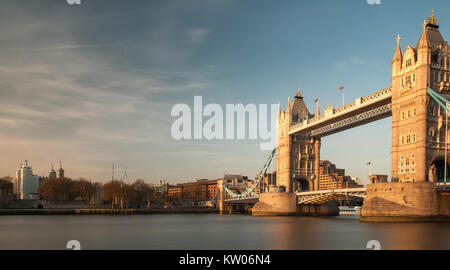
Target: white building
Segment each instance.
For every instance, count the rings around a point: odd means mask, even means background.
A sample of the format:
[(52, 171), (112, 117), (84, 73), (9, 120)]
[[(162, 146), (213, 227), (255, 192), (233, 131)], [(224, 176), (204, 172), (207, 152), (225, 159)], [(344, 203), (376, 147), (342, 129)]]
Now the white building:
[(38, 195), (37, 190), (39, 186), (39, 176), (33, 175), (31, 166), (29, 166), (28, 161), (25, 161), (25, 164), (21, 164), (19, 168), (17, 169), (16, 174), (16, 181), (14, 189), (14, 193), (16, 193), (18, 198), (22, 200), (27, 199), (39, 199)]

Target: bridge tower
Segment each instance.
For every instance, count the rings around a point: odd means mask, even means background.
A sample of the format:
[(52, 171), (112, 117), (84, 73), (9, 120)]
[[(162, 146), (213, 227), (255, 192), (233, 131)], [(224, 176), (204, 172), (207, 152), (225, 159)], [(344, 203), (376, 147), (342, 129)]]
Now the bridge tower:
[(291, 105), (290, 98), (285, 112), (279, 108), (277, 119), (277, 145), (276, 156), (277, 186), (284, 187), (286, 192), (293, 192), (298, 190), (307, 191), (318, 190), (319, 184), (320, 138), (314, 138), (307, 135), (289, 135), (289, 130), (291, 126), (301, 122), (314, 116), (310, 114), (299, 88)]
[(439, 105), (427, 95), (427, 86), (447, 97), (450, 97), (449, 77), (450, 49), (447, 42), (441, 36), (438, 25), (433, 12), (432, 16), (424, 20), (422, 34), (415, 48), (408, 45), (403, 54), (400, 45), (400, 35), (397, 39), (397, 45), (392, 63), (392, 172), (392, 180), (402, 182), (422, 182), (439, 180), (444, 177), (445, 144), (446, 136), (445, 113)]

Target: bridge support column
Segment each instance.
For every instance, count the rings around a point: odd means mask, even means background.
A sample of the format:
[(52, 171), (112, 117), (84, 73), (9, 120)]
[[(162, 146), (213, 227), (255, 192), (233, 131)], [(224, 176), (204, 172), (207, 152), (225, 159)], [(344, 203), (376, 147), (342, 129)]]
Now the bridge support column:
[(224, 181), (225, 180), (221, 179), (219, 181), (218, 179), (217, 185), (218, 187), (217, 202), (220, 214), (222, 214), (223, 213), (225, 209), (224, 208), (224, 202), (225, 198), (224, 187)]
[(318, 138), (314, 138), (314, 158), (315, 156), (314, 165), (314, 176), (315, 174), (314, 183), (314, 191), (318, 191), (319, 189), (320, 168), (320, 148), (321, 142), (320, 138), (316, 137)]

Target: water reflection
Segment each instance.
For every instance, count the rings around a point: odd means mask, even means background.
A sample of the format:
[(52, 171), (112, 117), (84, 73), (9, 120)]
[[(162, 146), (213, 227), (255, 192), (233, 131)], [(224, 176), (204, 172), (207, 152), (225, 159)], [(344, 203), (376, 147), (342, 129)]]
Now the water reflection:
[(357, 216), (347, 216), (323, 218), (303, 217), (257, 217), (238, 215), (138, 215), (134, 216), (0, 216), (0, 249), (65, 249), (66, 242), (70, 240), (80, 240), (83, 249), (314, 249), (366, 249), (366, 243), (370, 240), (379, 240), (383, 249), (450, 249), (450, 227), (448, 223), (361, 223)]

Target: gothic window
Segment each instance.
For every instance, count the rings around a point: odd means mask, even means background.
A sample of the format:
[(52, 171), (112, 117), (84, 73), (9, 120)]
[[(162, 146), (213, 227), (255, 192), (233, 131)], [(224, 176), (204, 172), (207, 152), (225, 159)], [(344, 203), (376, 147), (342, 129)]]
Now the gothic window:
[(402, 112), (401, 115), (401, 120), (404, 120), (405, 118), (405, 112)]
[(416, 116), (417, 114), (417, 109), (414, 109), (413, 112), (413, 116)]
[(412, 111), (408, 110), (407, 115), (408, 119), (409, 118), (411, 117), (411, 112)]
[(434, 128), (430, 128), (429, 131), (429, 136), (433, 138), (435, 134), (435, 132)]
[(406, 62), (406, 67), (408, 67), (412, 65), (412, 59), (408, 59)]
[(411, 135), (407, 135), (406, 141), (408, 144), (411, 143)]
[(414, 133), (413, 136), (412, 142), (415, 143), (416, 141), (416, 133)]

